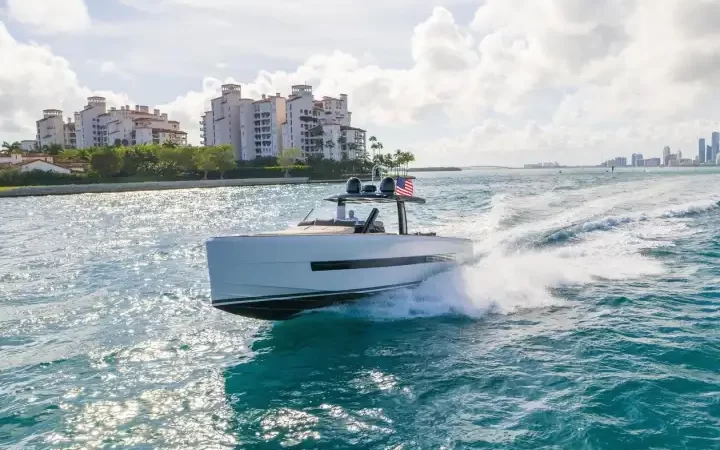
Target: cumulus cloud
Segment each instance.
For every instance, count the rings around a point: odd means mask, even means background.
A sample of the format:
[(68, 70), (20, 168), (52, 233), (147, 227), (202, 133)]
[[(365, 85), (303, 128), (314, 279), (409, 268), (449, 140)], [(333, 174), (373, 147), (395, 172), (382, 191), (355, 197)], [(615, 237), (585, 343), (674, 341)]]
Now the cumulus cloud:
[(60, 32), (68, 32), (73, 33), (82, 31), (88, 28), (91, 22), (87, 7), (84, 0), (8, 0), (8, 13), (9, 17), (19, 22), (36, 27), (40, 31), (49, 33)]
[(4, 140), (18, 139), (33, 139), (35, 135), (35, 122), (41, 115), (41, 110), (51, 108), (62, 109), (66, 116), (71, 116), (72, 112), (82, 107), (86, 97), (96, 94), (106, 96), (111, 104), (124, 104), (129, 103), (127, 96), (109, 91), (94, 91), (81, 85), (76, 74), (71, 68), (67, 60), (54, 54), (50, 48), (34, 44), (26, 44), (16, 41), (9, 33), (4, 24), (0, 21), (0, 59), (3, 63), (0, 72), (0, 133)]
[(91, 60), (90, 62), (98, 67), (99, 72), (105, 74), (115, 76), (124, 79), (131, 79), (134, 77), (114, 61), (104, 60), (106, 61), (95, 61)]
[[(203, 35), (202, 26), (229, 33), (236, 27), (223, 22), (230, 11), (241, 11), (250, 28), (238, 27), (247, 32), (278, 9), (288, 25), (263, 44), (280, 55), (292, 54), (302, 62), (284, 65), (292, 70), (259, 70), (253, 78), (243, 80), (206, 77), (199, 87), (159, 106), (183, 123), (192, 141), (199, 142), (199, 118), (225, 82), (243, 82), (246, 97), (279, 92), (287, 96), (291, 84), (311, 83), (317, 96), (349, 94), (354, 123), (367, 129), (397, 130), (388, 147), (411, 147), (417, 151), (419, 162), (474, 164), (490, 161), (517, 164), (527, 160), (556, 159), (562, 162), (598, 162), (620, 153), (660, 151), (665, 144), (692, 151), (698, 138), (713, 132), (713, 107), (720, 99), (716, 87), (720, 77), (720, 35), (712, 17), (720, 16), (720, 0), (665, 0), (661, 6), (653, 0), (485, 0), (471, 17), (461, 19), (451, 8), (431, 7), (432, 1), (411, 2), (428, 9), (425, 17), (409, 28), (409, 39), (397, 40), (397, 34), (383, 34), (378, 26), (358, 28), (357, 14), (370, 14), (380, 25), (391, 9), (411, 5), (410, 0), (386, 5), (379, 1), (370, 13), (365, 6), (343, 0), (323, 8), (312, 8), (317, 0), (299, 6), (289, 0), (274, 0), (262, 5), (248, 1), (214, 0), (121, 0), (150, 16), (159, 15), (169, 22), (168, 32), (154, 33), (137, 53), (151, 59), (155, 50), (168, 45), (163, 39), (181, 39), (185, 28), (171, 24), (184, 24), (190, 10), (213, 22), (194, 20), (192, 36)], [(403, 48), (404, 64), (391, 64), (349, 44), (355, 33), (387, 41), (388, 48)], [(302, 33), (293, 27), (308, 23), (308, 10), (322, 15), (321, 26)], [(223, 54), (210, 54), (205, 73), (224, 68)], [(256, 49), (232, 48), (241, 52), (245, 64)], [(206, 45), (200, 47), (184, 47), (184, 55), (193, 55)], [(75, 77), (67, 65), (59, 73)], [(422, 130), (423, 139), (412, 138)], [(67, 85), (78, 86), (77, 79)]]

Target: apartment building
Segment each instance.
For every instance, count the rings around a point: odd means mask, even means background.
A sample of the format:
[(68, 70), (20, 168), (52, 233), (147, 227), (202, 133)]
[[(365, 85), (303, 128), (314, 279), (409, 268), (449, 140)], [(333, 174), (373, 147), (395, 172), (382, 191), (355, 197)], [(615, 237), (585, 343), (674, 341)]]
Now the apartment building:
[(254, 137), (254, 100), (242, 98), (242, 85), (226, 84), (221, 87), (221, 96), (211, 100), (211, 110), (205, 113), (201, 122), (201, 131), (204, 145), (208, 146), (223, 145), (231, 145), (235, 156), (236, 160), (249, 160), (255, 158)]
[(341, 135), (342, 139), (340, 143), (341, 156), (342, 158), (345, 154), (348, 159), (362, 159), (367, 157), (366, 139), (367, 135), (366, 130), (350, 126), (341, 126)]
[(351, 114), (348, 110), (348, 96), (345, 94), (341, 94), (339, 99), (331, 97), (325, 96), (322, 99), (322, 104), (324, 115), (324, 122), (329, 123), (338, 124), (344, 126), (350, 126), (351, 122)]
[(304, 157), (321, 157), (338, 161), (346, 159), (355, 159), (365, 157), (366, 153), (366, 130), (350, 126), (352, 115), (348, 108), (348, 95), (342, 94), (337, 98), (326, 96), (319, 100), (313, 100), (312, 86), (304, 85), (297, 85), (292, 87), (292, 93), (288, 101), (286, 120), (283, 130), (285, 146), (300, 148)]
[(181, 130), (179, 122), (169, 120), (168, 115), (156, 109), (151, 112), (147, 106), (136, 105), (132, 110), (129, 105), (107, 109), (106, 99), (102, 97), (89, 97), (87, 105), (80, 111), (74, 113), (74, 122), (70, 118), (64, 123), (61, 110), (43, 110), (43, 119), (37, 121), (37, 142), (40, 147), (57, 143), (65, 148), (83, 148), (114, 145), (162, 144), (168, 141), (182, 146), (187, 144), (187, 133)]
[(103, 97), (88, 97), (88, 104), (80, 111), (74, 113), (75, 123), (77, 148), (84, 148), (108, 145), (107, 138), (107, 133), (100, 123), (99, 116), (106, 114), (106, 99)]
[(282, 144), (282, 125), (286, 117), (286, 99), (278, 93), (274, 96), (270, 96), (262, 95), (261, 100), (258, 100), (253, 103), (254, 135), (254, 148), (255, 154), (252, 158), (263, 157), (269, 157), (278, 156), (283, 147)]
[(200, 121), (200, 136), (202, 145), (206, 146), (210, 146), (215, 145), (215, 137), (213, 123), (213, 114), (212, 110), (205, 112)]
[(47, 109), (43, 111), (43, 118), (36, 122), (36, 143), (40, 148), (52, 145), (59, 145), (64, 146), (66, 142), (65, 125), (63, 117), (63, 111), (55, 109)]
[(321, 103), (314, 100), (311, 85), (296, 85), (291, 88), (291, 96), (287, 99), (286, 118), (283, 127), (283, 147), (288, 148), (299, 148), (305, 157), (318, 156), (324, 156), (324, 150), (322, 144), (322, 137), (321, 118), (324, 114)]
[(242, 85), (226, 84), (221, 87), (221, 96), (211, 100), (211, 109), (205, 112), (200, 121), (202, 142), (205, 146), (230, 145), (237, 160), (250, 160), (260, 157), (268, 157), (277, 156), (282, 148), (282, 124), (285, 120), (286, 110), (286, 101), (279, 93), (274, 96), (263, 95), (259, 101), (242, 97)]
[(41, 149), (47, 146), (55, 145), (59, 145), (65, 148), (76, 148), (76, 138), (75, 125), (69, 117), (65, 123), (63, 116), (63, 111), (55, 109), (47, 109), (43, 111), (43, 118), (36, 122), (36, 137), (35, 141), (23, 141), (23, 149), (27, 151), (31, 150), (36, 146)]
[(187, 133), (181, 130), (178, 121), (169, 120), (167, 113), (162, 113), (157, 108), (151, 112), (148, 106), (136, 105), (132, 110), (128, 104), (118, 109), (114, 107), (104, 114), (98, 116), (100, 129), (106, 134), (108, 145), (126, 145), (163, 144), (167, 142), (179, 145), (187, 145)]
[(360, 158), (366, 155), (366, 132), (359, 128), (352, 127), (347, 95), (341, 94), (338, 98), (325, 96), (320, 100), (314, 100), (312, 87), (308, 85), (294, 85), (291, 89), (291, 95), (286, 99), (278, 93), (255, 100), (242, 98), (242, 86), (233, 84), (222, 85), (221, 96), (212, 100), (210, 110), (205, 112), (200, 121), (202, 143), (207, 146), (227, 144), (232, 145), (236, 160), (250, 160), (260, 157), (278, 156), (284, 148), (299, 148), (305, 157), (322, 157), (335, 160)]
[(20, 142), (21, 146), (21, 150), (24, 152), (31, 152), (35, 150), (38, 144), (37, 140), (23, 140), (21, 141)]
[(68, 118), (66, 123), (63, 125), (64, 137), (64, 148), (77, 148), (76, 128), (74, 123), (71, 118)]

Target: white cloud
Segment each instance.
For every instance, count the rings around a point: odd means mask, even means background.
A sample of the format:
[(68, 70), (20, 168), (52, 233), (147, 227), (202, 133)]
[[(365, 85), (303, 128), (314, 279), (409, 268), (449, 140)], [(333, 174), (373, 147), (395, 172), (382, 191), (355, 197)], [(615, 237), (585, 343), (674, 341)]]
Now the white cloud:
[[(691, 150), (699, 133), (712, 131), (703, 100), (718, 97), (713, 88), (720, 75), (720, 45), (707, 37), (712, 30), (704, 16), (719, 13), (701, 0), (694, 4), (703, 11), (700, 15), (685, 1), (671, 0), (662, 9), (650, 0), (622, 1), (618, 0), (596, 1), (545, 0), (529, 3), (522, 0), (487, 0), (467, 28), (457, 22), (447, 9), (435, 8), (430, 17), (415, 27), (409, 47), (413, 64), (405, 69), (392, 69), (365, 64), (350, 54), (338, 52), (312, 56), (292, 72), (261, 72), (246, 88), (246, 96), (287, 91), (292, 83), (310, 82), (318, 95), (349, 93), (355, 123), (366, 128), (395, 126), (407, 130), (408, 141), (391, 143), (391, 147), (412, 146), (419, 154), (419, 161), (479, 163), (489, 160), (516, 165), (528, 159), (556, 159), (574, 163), (601, 161), (614, 154), (657, 149), (669, 144)], [(428, 111), (442, 111), (448, 124), (464, 124), (471, 130), (462, 137), (439, 137), (431, 142), (412, 142), (412, 129), (427, 126), (422, 119)], [(188, 117), (217, 94), (221, 80), (207, 79), (203, 91), (181, 96), (168, 107)], [(199, 133), (192, 120), (191, 137)], [(678, 14), (689, 18), (678, 21)]]
[(108, 73), (117, 70), (117, 67), (115, 63), (111, 61), (103, 61), (100, 65), (99, 69), (101, 72)]
[(13, 19), (24, 24), (34, 26), (39, 31), (48, 33), (61, 32), (75, 33), (87, 29), (91, 22), (87, 7), (84, 0), (8, 0), (8, 15)]
[[(126, 36), (127, 60), (117, 60), (134, 71), (149, 67), (173, 70), (195, 63), (207, 74), (227, 67), (223, 60), (230, 51), (246, 68), (257, 61), (259, 48), (253, 40), (235, 39), (240, 34), (266, 33), (261, 52), (285, 62), (286, 71), (258, 66), (257, 75), (245, 80), (245, 96), (288, 92), (292, 84), (311, 83), (317, 95), (349, 94), (354, 123), (373, 132), (377, 129), (393, 136), (386, 146), (416, 148), (420, 164), (438, 160), (438, 164), (519, 163), (545, 159), (594, 163), (618, 154), (659, 151), (666, 144), (692, 152), (698, 136), (712, 132), (713, 107), (720, 99), (716, 88), (720, 75), (720, 28), (712, 26), (720, 16), (720, 0), (638, 0), (485, 0), (471, 18), (451, 13), (452, 7), (430, 8), (434, 0), (386, 2), (370, 0), (370, 5), (342, 0), (337, 2), (274, 0), (261, 4), (247, 0), (121, 0), (143, 12), (143, 22), (106, 24), (97, 31), (96, 38)], [(238, 82), (205, 76), (202, 86), (160, 106), (181, 122), (196, 143), (199, 136), (198, 119), (223, 82)], [(402, 22), (408, 15), (389, 14), (404, 8), (416, 15), (417, 8), (426, 8), (425, 19), (413, 24)], [(143, 34), (140, 46), (132, 30), (147, 29), (161, 17), (163, 21), (157, 33)], [(467, 5), (465, 0), (443, 1), (450, 6)], [(225, 37), (208, 47), (208, 35)], [(104, 70), (117, 71), (117, 62), (107, 62)], [(160, 83), (163, 77), (146, 76), (147, 83)], [(66, 65), (59, 73), (75, 75)], [(156, 58), (177, 58), (180, 54), (184, 62)], [(182, 52), (158, 51), (182, 47)]]
[(90, 63), (97, 65), (99, 72), (104, 74), (111, 75), (124, 79), (130, 79), (134, 77), (129, 73), (115, 62), (106, 60), (104, 61), (92, 61), (91, 59)]
[(35, 121), (41, 117), (42, 110), (51, 108), (62, 109), (66, 116), (71, 116), (72, 112), (82, 107), (86, 97), (97, 94), (106, 96), (111, 104), (124, 104), (129, 103), (127, 96), (109, 91), (94, 91), (81, 85), (76, 74), (71, 68), (67, 60), (54, 54), (49, 47), (17, 42), (9, 33), (4, 24), (0, 21), (0, 59), (3, 63), (0, 73), (0, 140), (35, 139)]

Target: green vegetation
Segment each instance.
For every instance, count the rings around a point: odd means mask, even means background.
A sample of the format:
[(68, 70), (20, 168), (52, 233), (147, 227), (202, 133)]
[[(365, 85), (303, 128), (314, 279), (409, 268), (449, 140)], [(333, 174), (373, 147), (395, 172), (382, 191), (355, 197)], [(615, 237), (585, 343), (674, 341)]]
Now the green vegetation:
[(15, 141), (17, 142), (10, 143), (6, 141), (4, 141), (1, 146), (2, 150), (12, 154), (13, 153), (20, 153), (22, 149), (21, 144), (22, 143)]
[[(87, 169), (83, 172), (70, 174), (45, 173), (40, 171), (22, 172), (14, 167), (0, 167), (0, 186), (52, 185), (63, 184), (83, 184), (109, 182), (148, 181), (166, 181), (204, 179), (277, 178), (293, 176), (320, 179), (341, 179), (351, 176), (368, 176), (374, 164), (384, 165), (397, 173), (406, 172), (407, 165), (415, 159), (411, 153), (398, 150), (393, 154), (376, 154), (373, 161), (363, 159), (351, 160), (344, 153), (342, 161), (327, 160), (321, 157), (310, 157), (303, 160), (301, 149), (293, 148), (284, 149), (279, 157), (264, 157), (249, 161), (236, 162), (230, 145), (211, 147), (181, 147), (170, 144), (160, 145), (143, 145), (128, 147), (110, 147), (61, 150), (55, 157), (55, 163), (80, 163)], [(382, 151), (382, 144), (372, 136), (373, 151)], [(16, 143), (11, 144), (5, 143), (3, 149), (16, 152)], [(335, 144), (328, 140), (327, 149), (333, 149)]]
[(291, 169), (296, 168), (294, 165), (301, 157), (302, 153), (301, 149), (295, 148), (289, 148), (283, 150), (277, 159), (277, 162), (284, 172), (284, 176), (289, 177)]
[[(59, 144), (53, 144), (44, 146), (38, 149), (35, 143), (33, 150), (38, 150), (51, 155), (57, 155), (63, 151), (63, 146)], [(4, 141), (0, 149), (9, 153), (22, 153), (22, 146), (20, 142), (16, 141), (11, 143)]]

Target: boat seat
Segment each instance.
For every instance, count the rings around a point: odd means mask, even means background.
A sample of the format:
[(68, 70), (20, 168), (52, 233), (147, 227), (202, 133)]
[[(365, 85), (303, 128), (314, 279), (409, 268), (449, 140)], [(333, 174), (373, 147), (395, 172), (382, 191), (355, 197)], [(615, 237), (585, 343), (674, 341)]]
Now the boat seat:
[[(373, 224), (373, 225), (368, 231), (368, 233), (385, 233), (385, 231), (384, 224), (380, 221), (376, 220)], [(359, 233), (361, 232), (364, 225), (362, 222), (361, 224), (355, 225), (355, 233)]]

